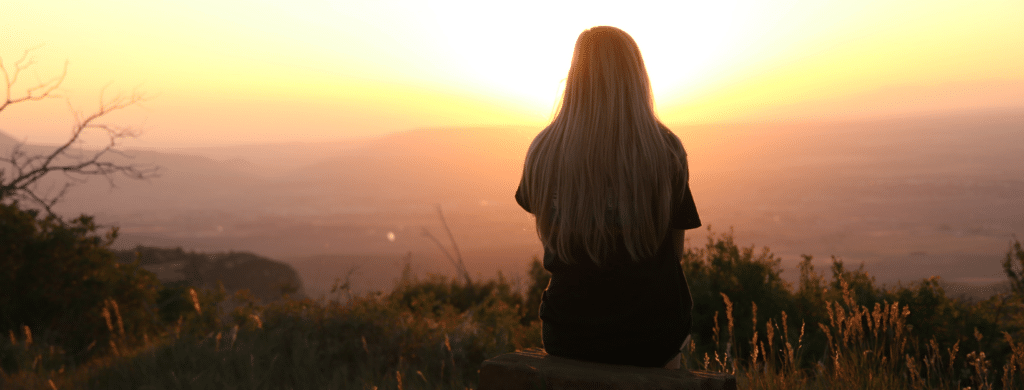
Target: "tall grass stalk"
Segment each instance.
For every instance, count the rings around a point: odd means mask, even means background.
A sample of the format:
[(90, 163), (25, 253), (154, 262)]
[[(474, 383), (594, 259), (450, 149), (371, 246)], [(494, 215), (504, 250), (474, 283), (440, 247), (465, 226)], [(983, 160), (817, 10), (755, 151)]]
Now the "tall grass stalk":
[[(808, 361), (803, 344), (806, 324), (802, 324), (798, 333), (791, 333), (785, 311), (780, 318), (758, 323), (756, 303), (753, 307), (753, 337), (748, 341), (750, 354), (744, 359), (730, 358), (736, 347), (729, 342), (719, 344), (717, 326), (715, 332), (715, 343), (724, 348), (702, 356), (688, 356), (687, 366), (735, 374), (742, 388), (757, 389), (1013, 389), (1024, 388), (1024, 342), (1017, 341), (1006, 331), (1002, 335), (1011, 352), (996, 377), (991, 360), (980, 350), (968, 352), (964, 360), (958, 360), (961, 342), (944, 349), (933, 338), (921, 346), (912, 335), (912, 328), (906, 323), (911, 311), (897, 302), (876, 304), (870, 308), (855, 303), (847, 284), (842, 282), (843, 300), (826, 303), (828, 322), (817, 326), (827, 340), (827, 348), (822, 355)], [(973, 335), (976, 346), (981, 347), (982, 336), (979, 331)], [(727, 310), (733, 310), (731, 300), (723, 294)], [(732, 314), (727, 311), (725, 315), (731, 322)]]

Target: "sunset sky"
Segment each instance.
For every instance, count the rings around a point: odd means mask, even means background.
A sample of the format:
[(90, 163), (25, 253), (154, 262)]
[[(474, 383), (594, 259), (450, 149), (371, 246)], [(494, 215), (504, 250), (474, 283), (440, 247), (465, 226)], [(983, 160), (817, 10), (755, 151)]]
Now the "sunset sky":
[[(9, 72), (24, 49), (35, 47), (36, 64), (14, 85), (15, 96), (37, 81), (57, 75), (65, 60), (70, 64), (62, 92), (79, 111), (93, 110), (105, 84), (107, 95), (139, 89), (151, 97), (145, 104), (115, 118), (146, 130), (131, 146), (178, 146), (327, 140), (369, 136), (424, 127), (525, 125), (543, 127), (557, 106), (576, 36), (587, 27), (612, 24), (635, 37), (651, 74), (659, 115), (666, 124), (836, 119), (1024, 105), (1024, 1), (789, 1), (614, 1), (558, 2), (249, 0), (91, 1), (5, 0), (0, 5), (0, 56)], [(69, 112), (63, 100), (22, 104), (0, 113), (0, 130), (32, 143), (57, 142), (67, 135)]]

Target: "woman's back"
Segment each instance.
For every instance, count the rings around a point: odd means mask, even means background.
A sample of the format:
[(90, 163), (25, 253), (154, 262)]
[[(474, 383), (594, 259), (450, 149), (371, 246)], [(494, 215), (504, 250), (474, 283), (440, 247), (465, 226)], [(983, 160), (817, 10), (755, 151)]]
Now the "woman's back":
[(545, 248), (544, 266), (553, 276), (542, 300), (541, 311), (545, 347), (550, 354), (592, 361), (658, 367), (677, 354), (682, 341), (689, 334), (691, 301), (672, 232), (698, 227), (700, 222), (689, 187), (686, 154), (680, 142), (654, 115), (649, 83), (640, 53), (632, 37), (619, 29), (601, 26), (584, 31), (577, 41), (561, 107), (554, 121), (537, 136), (528, 153), (516, 199), (523, 208), (536, 216), (538, 232)]

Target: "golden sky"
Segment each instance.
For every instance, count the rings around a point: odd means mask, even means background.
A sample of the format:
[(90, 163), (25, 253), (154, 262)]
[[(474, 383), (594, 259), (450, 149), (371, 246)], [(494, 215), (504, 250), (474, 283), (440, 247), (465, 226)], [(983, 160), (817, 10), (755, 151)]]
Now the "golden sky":
[[(3, 0), (0, 4), (0, 55), (9, 71), (24, 49), (35, 47), (36, 65), (15, 86), (14, 93), (58, 73), (65, 60), (70, 64), (62, 92), (79, 111), (92, 110), (105, 84), (107, 95), (139, 89), (152, 97), (147, 103), (117, 118), (146, 130), (133, 146), (179, 146), (320, 140), (369, 136), (422, 127), (525, 125), (543, 127), (557, 104), (575, 40), (580, 31), (595, 25), (613, 25), (628, 31), (639, 44), (652, 78), (659, 115), (667, 123), (840, 119), (975, 108), (1024, 106), (1024, 1), (867, 1), (677, 1), (493, 2), (473, 1), (177, 0), (89, 1)], [(0, 130), (30, 142), (57, 142), (67, 135), (68, 107), (61, 99), (19, 106), (0, 113)]]

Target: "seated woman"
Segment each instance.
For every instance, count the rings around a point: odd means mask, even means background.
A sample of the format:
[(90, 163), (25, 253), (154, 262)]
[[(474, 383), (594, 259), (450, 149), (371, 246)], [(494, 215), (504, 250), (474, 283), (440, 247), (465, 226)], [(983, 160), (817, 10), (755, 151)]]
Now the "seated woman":
[(515, 196), (519, 205), (536, 216), (536, 227), (544, 248), (544, 267), (553, 275), (540, 304), (544, 348), (552, 355), (597, 362), (652, 367), (679, 368), (679, 349), (690, 332), (692, 300), (680, 263), (684, 231), (701, 225), (688, 184), (686, 153), (679, 139), (656, 118), (648, 76), (635, 40), (618, 28), (600, 26), (583, 31), (577, 40), (560, 109), (552, 122), (534, 138), (526, 156), (523, 175)]

